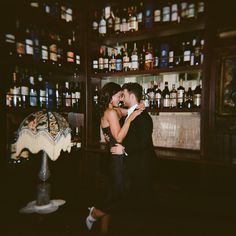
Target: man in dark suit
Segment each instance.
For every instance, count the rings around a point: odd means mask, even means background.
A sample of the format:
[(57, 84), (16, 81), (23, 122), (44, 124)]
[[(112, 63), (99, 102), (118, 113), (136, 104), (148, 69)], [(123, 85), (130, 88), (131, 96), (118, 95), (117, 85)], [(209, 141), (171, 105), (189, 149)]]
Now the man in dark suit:
[[(146, 110), (145, 110), (132, 121), (130, 127), (126, 136), (122, 144), (112, 148), (111, 152), (115, 154), (125, 153), (127, 156), (125, 159), (127, 173), (130, 181), (130, 191), (133, 197), (135, 195), (139, 200), (139, 202), (145, 203), (147, 199), (146, 198), (149, 194), (151, 190), (153, 175), (153, 163), (155, 156), (155, 151), (153, 145), (152, 137), (153, 125), (152, 120), (150, 116)], [(122, 86), (124, 96), (123, 101), (125, 106), (128, 107), (128, 116), (135, 110), (142, 98), (142, 86), (137, 83), (127, 83)]]

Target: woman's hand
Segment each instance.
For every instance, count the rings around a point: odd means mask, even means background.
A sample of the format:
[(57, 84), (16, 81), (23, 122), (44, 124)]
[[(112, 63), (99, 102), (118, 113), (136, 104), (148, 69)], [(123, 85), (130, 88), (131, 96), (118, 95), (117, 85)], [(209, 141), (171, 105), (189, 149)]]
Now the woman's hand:
[(125, 147), (120, 144), (116, 144), (116, 146), (111, 147), (110, 152), (113, 154), (119, 155), (124, 154), (124, 151)]
[(129, 120), (131, 122), (132, 121), (139, 115), (143, 112), (144, 109), (139, 109), (137, 110), (136, 110), (130, 114), (130, 116), (126, 119)]

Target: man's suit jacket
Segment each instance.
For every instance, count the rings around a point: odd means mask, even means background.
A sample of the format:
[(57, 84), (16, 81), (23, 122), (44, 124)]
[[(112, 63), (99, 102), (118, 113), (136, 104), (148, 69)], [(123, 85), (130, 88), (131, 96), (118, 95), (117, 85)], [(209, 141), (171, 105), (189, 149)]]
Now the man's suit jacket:
[(125, 150), (128, 155), (126, 159), (127, 172), (131, 179), (137, 187), (143, 188), (146, 185), (150, 184), (151, 178), (152, 178), (153, 164), (155, 156), (155, 152), (152, 139), (153, 125), (152, 119), (145, 109), (143, 112), (132, 121), (130, 127), (126, 136), (123, 143)]

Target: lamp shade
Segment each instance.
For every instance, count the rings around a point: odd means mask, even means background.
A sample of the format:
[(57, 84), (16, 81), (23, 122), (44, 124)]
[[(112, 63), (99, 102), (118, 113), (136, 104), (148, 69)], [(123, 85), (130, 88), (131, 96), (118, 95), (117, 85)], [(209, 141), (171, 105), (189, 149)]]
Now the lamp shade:
[(20, 125), (18, 132), (18, 137), (16, 143), (16, 155), (19, 155), (24, 148), (28, 149), (31, 153), (35, 154), (42, 150), (46, 152), (49, 158), (54, 161), (59, 157), (61, 150), (69, 152), (71, 151), (71, 130), (68, 123), (65, 118), (61, 115), (55, 112), (51, 112), (42, 110), (32, 113), (26, 117)]

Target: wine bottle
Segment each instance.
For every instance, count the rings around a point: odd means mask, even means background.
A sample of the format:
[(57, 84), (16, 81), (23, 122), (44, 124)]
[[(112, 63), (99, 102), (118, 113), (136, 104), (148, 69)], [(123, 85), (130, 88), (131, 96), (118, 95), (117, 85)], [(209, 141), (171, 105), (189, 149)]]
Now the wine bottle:
[(185, 89), (183, 86), (183, 79), (180, 79), (179, 82), (179, 87), (177, 89), (177, 104), (178, 108), (183, 108), (184, 106)]
[(170, 94), (168, 86), (168, 82), (166, 80), (165, 82), (165, 86), (162, 92), (163, 106), (163, 108), (169, 108), (170, 106)]
[(145, 53), (145, 70), (152, 70), (153, 68), (153, 53), (152, 48), (150, 43), (148, 43), (148, 45), (147, 49)]
[(196, 87), (194, 91), (194, 106), (197, 107), (201, 107), (201, 86), (200, 81), (198, 81), (198, 85)]
[(29, 106), (29, 86), (28, 71), (26, 68), (25, 70), (22, 74), (21, 87), (20, 86), (21, 99), (22, 107), (25, 108)]
[(160, 82), (162, 81), (158, 80), (158, 82), (157, 86), (155, 90), (155, 108), (159, 108), (157, 109), (161, 108), (162, 102), (162, 92), (160, 88)]
[(131, 57), (131, 70), (138, 70), (139, 68), (139, 63), (137, 50), (136, 43), (134, 43), (134, 45)]
[(105, 16), (105, 12), (104, 10), (101, 16), (101, 18), (99, 24), (99, 29), (98, 27), (99, 32), (99, 36), (104, 37), (106, 35), (107, 31), (107, 23), (105, 19), (105, 18), (104, 14)]
[(191, 88), (191, 84), (190, 83), (188, 90), (186, 94), (185, 103), (185, 107), (189, 109), (193, 108), (194, 104), (193, 97), (193, 92)]
[(30, 102), (30, 106), (33, 107), (39, 106), (38, 105), (38, 95), (35, 83), (35, 79), (33, 75), (31, 74), (29, 77), (30, 86), (29, 89), (29, 93), (30, 99), (29, 97)]
[(171, 108), (176, 108), (177, 106), (177, 90), (175, 88), (175, 84), (172, 84), (172, 90), (170, 92), (170, 104)]
[(46, 108), (46, 90), (45, 81), (43, 79), (42, 75), (39, 74), (38, 77), (38, 93), (37, 91), (38, 95), (39, 107), (42, 108)]

